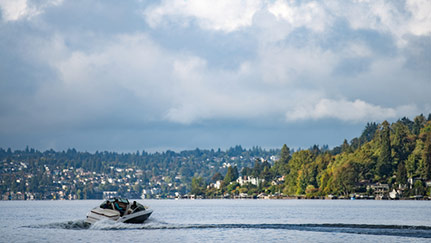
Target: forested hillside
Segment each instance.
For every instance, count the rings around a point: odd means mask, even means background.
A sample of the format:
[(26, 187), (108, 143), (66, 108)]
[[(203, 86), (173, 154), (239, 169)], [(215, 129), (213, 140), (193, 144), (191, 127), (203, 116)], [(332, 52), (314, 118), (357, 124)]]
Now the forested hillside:
[(0, 191), (3, 199), (79, 199), (102, 198), (102, 191), (117, 191), (119, 195), (136, 198), (141, 197), (142, 193), (146, 193), (145, 197), (172, 197), (179, 194), (183, 195), (190, 191), (190, 186), (193, 176), (198, 176), (208, 178), (217, 172), (222, 173), (226, 172), (228, 165), (233, 164), (240, 166), (250, 166), (256, 158), (275, 159), (275, 155), (279, 154), (279, 150), (265, 150), (259, 147), (254, 147), (250, 149), (245, 149), (240, 146), (235, 146), (225, 151), (219, 150), (204, 150), (200, 149), (178, 152), (170, 151), (150, 153), (143, 151), (132, 153), (100, 152), (91, 153), (87, 152), (79, 152), (74, 149), (57, 152), (53, 150), (43, 152), (27, 148), (23, 150), (0, 149)]
[[(431, 115), (426, 119), (422, 114), (411, 120), (407, 118), (403, 118), (391, 124), (384, 120), (381, 124), (373, 123), (368, 123), (360, 136), (349, 141), (344, 140), (343, 144), (330, 150), (321, 149), (316, 145), (306, 150), (302, 150), (292, 153), (285, 144), (281, 150), (280, 159), (273, 165), (267, 162), (256, 161), (253, 168), (242, 168), (241, 172), (242, 180), (249, 180), (244, 183), (226, 175), (220, 186), (211, 185), (205, 190), (196, 190), (200, 187), (196, 184), (194, 190), (211, 197), (223, 195), (241, 195), (245, 197), (261, 193), (280, 196), (299, 196), (311, 198), (332, 195), (348, 197), (353, 194), (374, 198), (374, 196), (387, 197), (389, 192), (394, 189), (400, 197), (404, 197), (429, 195), (430, 191), (431, 170)], [(252, 178), (259, 178), (258, 182), (252, 182)], [(201, 184), (201, 189), (205, 186)]]
[(27, 148), (23, 150), (0, 149), (0, 190), (3, 200), (14, 199), (79, 199), (102, 198), (102, 191), (116, 191), (119, 195), (129, 197), (140, 197), (171, 198), (189, 194), (210, 198), (219, 197), (255, 197), (260, 194), (275, 197), (301, 197), (314, 198), (332, 195), (339, 197), (364, 196), (368, 198), (387, 197), (390, 191), (394, 191), (402, 198), (425, 196), (430, 195), (431, 183), (431, 115), (426, 118), (421, 114), (412, 121), (405, 117), (391, 124), (386, 121), (379, 123), (368, 123), (360, 136), (349, 141), (345, 140), (341, 145), (331, 149), (326, 146), (315, 145), (307, 149), (294, 151), (285, 145), (280, 149), (266, 150), (256, 147), (247, 150), (238, 145), (225, 151), (205, 150), (198, 149), (179, 152), (168, 151), (160, 153), (148, 153), (144, 151), (132, 153), (98, 152), (93, 153), (79, 152), (74, 149), (58, 152), (51, 150), (43, 152)]

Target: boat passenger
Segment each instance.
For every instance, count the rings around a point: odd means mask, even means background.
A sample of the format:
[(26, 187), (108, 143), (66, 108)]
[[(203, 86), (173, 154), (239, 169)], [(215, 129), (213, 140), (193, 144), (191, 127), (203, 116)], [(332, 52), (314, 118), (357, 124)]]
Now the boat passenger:
[(100, 207), (104, 209), (112, 209), (112, 207), (109, 201), (107, 201), (103, 203)]
[(114, 204), (115, 209), (120, 212), (120, 216), (123, 216), (125, 211), (124, 208), (122, 208), (119, 204), (119, 203), (118, 199), (115, 199)]
[(136, 201), (133, 201), (133, 205), (132, 203), (131, 208), (133, 211), (136, 207), (137, 209), (137, 205)]

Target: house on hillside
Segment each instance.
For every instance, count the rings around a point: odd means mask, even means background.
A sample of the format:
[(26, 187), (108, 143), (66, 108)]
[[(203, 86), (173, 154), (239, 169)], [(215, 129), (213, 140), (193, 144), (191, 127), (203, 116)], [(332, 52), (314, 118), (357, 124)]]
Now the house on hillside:
[(250, 184), (258, 186), (263, 182), (265, 181), (264, 179), (260, 179), (256, 177), (257, 178), (248, 176), (242, 176), (244, 177), (240, 177), (235, 181), (238, 183), (242, 186), (246, 184)]
[(388, 184), (376, 183), (367, 186), (367, 190), (371, 190), (370, 189), (374, 192), (375, 198), (375, 199), (380, 200), (384, 199), (388, 199), (389, 191), (389, 186)]

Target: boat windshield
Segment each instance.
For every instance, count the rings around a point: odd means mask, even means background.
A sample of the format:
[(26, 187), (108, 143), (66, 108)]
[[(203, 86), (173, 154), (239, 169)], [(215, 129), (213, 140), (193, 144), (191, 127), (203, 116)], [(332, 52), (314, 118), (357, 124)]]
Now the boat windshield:
[(117, 201), (121, 203), (129, 204), (129, 203), (128, 199), (120, 198), (113, 198), (106, 200), (110, 202), (111, 202), (111, 203), (115, 201), (115, 200), (119, 200)]
[(126, 199), (122, 198), (110, 198), (103, 202), (100, 206), (102, 208), (112, 208), (112, 202), (113, 204), (116, 200), (120, 203), (122, 203), (128, 205), (129, 203), (130, 202)]

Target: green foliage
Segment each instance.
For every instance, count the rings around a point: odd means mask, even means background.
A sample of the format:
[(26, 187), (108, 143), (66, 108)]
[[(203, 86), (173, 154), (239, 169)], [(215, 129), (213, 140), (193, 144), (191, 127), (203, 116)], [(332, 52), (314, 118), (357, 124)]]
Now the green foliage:
[(311, 151), (307, 150), (303, 150), (297, 152), (293, 154), (291, 159), (288, 165), (289, 174), (287, 174), (286, 179), (286, 187), (285, 192), (290, 195), (297, 195), (304, 194), (306, 189), (307, 185), (312, 184), (316, 184), (313, 175), (315, 175), (315, 167), (313, 163), (314, 155)]
[(352, 152), (352, 150), (349, 144), (345, 138), (344, 141), (341, 147), (341, 151), (344, 153), (348, 153)]
[(231, 182), (235, 181), (238, 178), (239, 174), (236, 166), (232, 167), (233, 166), (229, 166), (226, 174), (224, 178), (224, 183), (227, 185)]
[[(281, 193), (291, 196), (304, 196), (308, 198), (332, 194), (346, 196), (352, 193), (374, 193), (365, 186), (378, 182), (392, 186), (408, 184), (407, 179), (412, 177), (417, 180), (410, 191), (410, 195), (424, 195), (426, 190), (423, 180), (431, 180), (431, 121), (426, 121), (422, 114), (411, 121), (405, 117), (390, 125), (386, 120), (382, 124), (368, 123), (360, 137), (352, 139), (350, 145), (345, 139), (341, 145), (330, 150), (326, 147), (313, 146), (306, 150), (299, 150), (293, 153), (285, 144), (281, 149), (267, 152), (257, 147), (247, 150), (238, 145), (226, 151), (202, 150), (198, 149), (176, 153), (171, 151), (151, 154), (145, 152), (133, 154), (121, 154), (105, 152), (92, 154), (70, 150), (62, 152), (47, 151), (42, 153), (28, 148), (24, 151), (15, 152), (0, 149), (0, 157), (3, 171), (7, 171), (9, 164), (24, 160), (28, 168), (20, 172), (2, 174), (0, 191), (48, 191), (61, 185), (53, 185), (53, 170), (62, 171), (73, 167), (72, 174), (79, 168), (112, 178), (119, 175), (123, 178), (133, 175), (124, 171), (116, 172), (113, 168), (132, 168), (141, 170), (140, 175), (131, 181), (129, 189), (119, 184), (105, 184), (85, 185), (79, 182), (65, 189), (65, 193), (73, 193), (80, 198), (94, 198), (97, 193), (104, 190), (115, 190), (120, 192), (139, 191), (145, 188), (143, 183), (149, 183), (156, 178), (164, 178), (165, 182), (171, 184), (183, 193), (220, 197), (226, 194), (237, 196), (244, 192), (253, 197), (263, 192), (273, 194)], [(260, 179), (256, 186), (248, 182), (242, 186), (235, 182), (239, 176), (238, 169), (241, 169), (241, 175)], [(206, 187), (206, 182), (215, 182), (223, 179), (221, 188), (217, 189), (212, 186)], [(280, 153), (280, 159), (273, 164), (265, 160), (276, 153)], [(32, 175), (23, 183), (17, 178), (23, 178), (28, 171), (32, 171)], [(164, 185), (160, 188), (166, 193), (170, 192), (168, 186)], [(235, 165), (227, 168), (221, 166), (228, 162)], [(144, 182), (136, 184), (136, 180)], [(176, 178), (180, 176), (180, 183)], [(47, 171), (46, 166), (52, 169)]]
[(275, 175), (279, 176), (283, 175), (288, 174), (288, 163), (291, 158), (291, 156), (289, 146), (288, 148), (286, 144), (284, 144), (281, 150), (280, 155), (280, 159), (277, 161), (275, 163), (272, 170)]
[(417, 180), (419, 181), (417, 181), (415, 182), (413, 187), (414, 195), (424, 195), (425, 191), (425, 188), (422, 182), (422, 181)]
[(212, 182), (217, 182), (215, 181), (223, 180), (223, 177), (220, 172), (216, 172), (211, 179)]
[(384, 177), (388, 176), (391, 172), (391, 167), (392, 159), (391, 152), (390, 135), (390, 131), (389, 124), (386, 120), (382, 124), (382, 129), (380, 132), (380, 154), (377, 163), (376, 171), (378, 176), (383, 177)]
[(424, 148), (422, 154), (422, 168), (421, 172), (422, 178), (429, 179), (431, 179), (431, 130), (431, 125), (429, 125), (430, 129), (426, 129), (424, 130), (425, 134), (425, 139)]
[(425, 126), (426, 122), (426, 120), (422, 113), (421, 115), (418, 116), (414, 118), (414, 120), (412, 130), (413, 134), (418, 135), (419, 135), (421, 129)]
[(367, 123), (365, 128), (360, 137), (359, 138), (360, 144), (363, 144), (369, 142), (373, 139), (375, 134), (378, 129), (378, 124), (374, 122), (370, 123)]
[[(252, 165), (256, 157), (268, 158), (279, 153), (279, 150), (264, 150), (258, 147), (254, 147), (250, 149), (243, 149), (240, 145), (225, 151), (204, 150), (198, 149), (179, 152), (168, 151), (164, 152), (149, 153), (144, 151), (135, 153), (95, 152), (96, 153), (79, 152), (74, 149), (69, 149), (65, 151), (59, 151), (49, 150), (42, 152), (29, 148), (24, 150), (0, 149), (0, 192), (3, 196), (7, 192), (26, 192), (36, 195), (37, 199), (47, 198), (47, 195), (64, 193), (66, 199), (72, 192), (76, 197), (76, 191), (80, 189), (81, 198), (96, 199), (102, 198), (102, 191), (117, 191), (125, 196), (140, 197), (143, 188), (149, 190), (155, 187), (161, 196), (173, 195), (177, 192), (184, 194), (189, 193), (191, 189), (191, 181), (193, 176), (204, 178), (209, 181), (212, 176), (218, 173), (218, 177), (227, 172), (222, 166), (225, 162), (233, 163), (241, 168)], [(101, 183), (108, 178), (112, 179), (116, 183)], [(86, 184), (73, 182), (86, 180)], [(67, 189), (63, 189), (62, 185), (67, 185)], [(133, 171), (126, 172), (129, 167)], [(232, 176), (237, 177), (237, 172)]]
[(397, 175), (396, 180), (398, 184), (406, 184), (407, 180), (407, 172), (406, 168), (404, 164), (404, 162), (400, 162), (398, 165), (397, 171)]
[(206, 186), (204, 181), (202, 177), (194, 177), (192, 178), (191, 187), (191, 194), (199, 195), (203, 195), (205, 194), (205, 190)]

